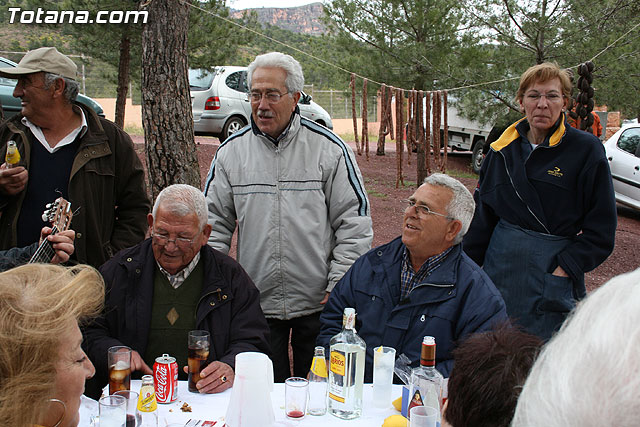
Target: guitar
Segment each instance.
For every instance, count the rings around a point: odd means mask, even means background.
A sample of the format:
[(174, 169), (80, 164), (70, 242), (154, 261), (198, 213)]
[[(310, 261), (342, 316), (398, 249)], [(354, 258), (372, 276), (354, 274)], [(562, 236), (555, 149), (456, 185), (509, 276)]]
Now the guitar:
[[(51, 235), (67, 230), (70, 226), (73, 215), (70, 202), (59, 196), (52, 204), (48, 204), (42, 216), (43, 220), (51, 223), (52, 229)], [(55, 252), (50, 242), (45, 237), (28, 263), (49, 263), (54, 256)]]

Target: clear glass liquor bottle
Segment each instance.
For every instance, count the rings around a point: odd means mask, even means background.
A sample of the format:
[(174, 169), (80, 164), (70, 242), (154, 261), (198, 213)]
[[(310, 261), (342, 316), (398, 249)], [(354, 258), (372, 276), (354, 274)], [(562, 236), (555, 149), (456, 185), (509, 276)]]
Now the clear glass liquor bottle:
[(328, 375), (324, 347), (320, 346), (316, 346), (314, 351), (314, 355), (311, 368), (309, 374), (309, 400), (307, 412), (311, 415), (324, 415), (327, 410), (327, 397)]
[(346, 307), (343, 314), (343, 330), (330, 340), (330, 360), (328, 412), (341, 419), (354, 419), (362, 415), (362, 401), (366, 344), (355, 332), (355, 309)]
[(434, 336), (425, 336), (422, 343), (421, 352), (420, 365), (412, 370), (410, 385), (410, 399), (408, 407), (408, 417), (412, 407), (421, 405), (433, 407), (438, 410), (438, 415), (437, 426), (441, 421), (440, 417), (442, 400), (443, 377), (435, 367), (436, 344)]
[(144, 375), (142, 378), (142, 383), (139, 394), (137, 409), (141, 416), (141, 420), (140, 427), (158, 427), (157, 401), (155, 396), (154, 379), (153, 375)]

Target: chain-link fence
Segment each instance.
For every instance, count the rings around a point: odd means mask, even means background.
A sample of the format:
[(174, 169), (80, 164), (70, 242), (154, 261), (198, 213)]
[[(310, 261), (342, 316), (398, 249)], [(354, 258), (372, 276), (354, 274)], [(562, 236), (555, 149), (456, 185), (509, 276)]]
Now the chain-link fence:
[[(326, 90), (321, 90), (314, 88), (314, 85), (305, 85), (305, 92), (312, 96), (314, 102), (320, 105), (328, 112), (332, 119), (347, 119), (352, 118), (352, 109), (351, 96), (350, 92), (346, 93), (345, 91), (332, 89)], [(377, 97), (375, 94), (372, 96), (367, 96), (367, 117), (370, 122), (377, 121)], [(357, 117), (361, 117), (363, 102), (362, 93), (356, 90), (356, 113)]]

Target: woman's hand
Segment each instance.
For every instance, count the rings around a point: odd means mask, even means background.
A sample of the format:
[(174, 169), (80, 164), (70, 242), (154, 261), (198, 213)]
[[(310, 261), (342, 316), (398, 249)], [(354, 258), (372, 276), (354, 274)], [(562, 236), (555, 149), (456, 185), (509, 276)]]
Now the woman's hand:
[(569, 277), (562, 267), (558, 266), (557, 266), (555, 270), (553, 271), (552, 275), (562, 277)]

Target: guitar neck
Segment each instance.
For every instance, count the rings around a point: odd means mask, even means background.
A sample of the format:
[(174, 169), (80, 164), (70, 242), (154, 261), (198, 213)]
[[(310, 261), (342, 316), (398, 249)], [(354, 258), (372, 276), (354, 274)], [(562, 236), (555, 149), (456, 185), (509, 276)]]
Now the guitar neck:
[[(28, 263), (49, 263), (55, 255), (55, 252), (50, 242), (45, 237), (31, 258)], [(58, 231), (55, 225), (52, 230), (51, 235), (55, 235)]]

